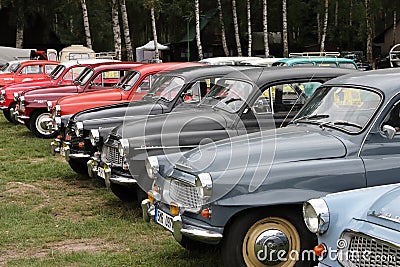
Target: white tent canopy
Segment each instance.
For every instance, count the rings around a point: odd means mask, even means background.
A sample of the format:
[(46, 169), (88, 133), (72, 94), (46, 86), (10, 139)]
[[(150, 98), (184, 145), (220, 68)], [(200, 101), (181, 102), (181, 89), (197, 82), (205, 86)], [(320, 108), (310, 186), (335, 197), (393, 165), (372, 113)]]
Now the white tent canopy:
[[(152, 41), (150, 41), (146, 44), (140, 47), (137, 47), (136, 50), (136, 61), (141, 62), (148, 61), (154, 59), (155, 51), (155, 47), (153, 39)], [(169, 50), (169, 47), (161, 44), (157, 43), (158, 50), (161, 51), (165, 50)]]
[(36, 49), (21, 49), (12, 47), (8, 47), (0, 46), (0, 64), (4, 64), (4, 63), (18, 59), (29, 59), (31, 55), (31, 50), (36, 51)]

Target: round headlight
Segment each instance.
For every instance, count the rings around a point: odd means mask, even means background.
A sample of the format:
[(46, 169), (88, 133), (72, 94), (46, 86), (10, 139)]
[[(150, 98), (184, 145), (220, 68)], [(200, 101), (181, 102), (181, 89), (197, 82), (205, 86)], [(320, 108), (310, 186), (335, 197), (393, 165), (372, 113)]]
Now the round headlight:
[(118, 145), (118, 151), (121, 157), (122, 156), (126, 156), (128, 152), (129, 148), (129, 143), (128, 139), (120, 139)]
[(78, 138), (81, 134), (83, 130), (83, 122), (79, 121), (77, 122), (76, 123), (74, 127), (74, 130), (76, 134), (77, 137), (78, 135)]
[(52, 101), (47, 101), (47, 109), (50, 113), (52, 109)]
[(146, 159), (145, 164), (148, 176), (152, 179), (156, 179), (155, 173), (158, 172), (159, 172), (159, 164), (158, 160), (156, 156), (151, 156)]
[(328, 207), (323, 199), (313, 199), (306, 201), (303, 205), (303, 215), (305, 223), (308, 229), (313, 233), (317, 233), (322, 234), (328, 230), (330, 217)]

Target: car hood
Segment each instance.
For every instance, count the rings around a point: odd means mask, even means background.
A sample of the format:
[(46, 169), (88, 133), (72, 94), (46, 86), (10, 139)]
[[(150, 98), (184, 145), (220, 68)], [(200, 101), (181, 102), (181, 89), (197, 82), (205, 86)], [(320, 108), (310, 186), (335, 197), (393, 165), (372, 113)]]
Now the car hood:
[(268, 130), (247, 135), (244, 135), (227, 139), (211, 144), (204, 145), (187, 152), (177, 161), (178, 168), (184, 166), (188, 167), (187, 171), (194, 173), (209, 172), (218, 172), (226, 170), (243, 169), (257, 169), (260, 165), (279, 164), (289, 162), (304, 161), (317, 159), (345, 157), (346, 153), (346, 149), (343, 143), (339, 139), (323, 130), (300, 126), (291, 125), (283, 128)]
[(72, 93), (76, 93), (78, 89), (77, 90), (77, 86), (73, 85), (59, 85), (55, 86), (32, 89), (24, 92), (25, 100), (28, 101), (31, 99), (43, 99), (50, 100), (57, 99), (61, 97), (70, 95)]
[(202, 135), (202, 132), (207, 131), (208, 134), (214, 131), (225, 130), (227, 127), (227, 122), (223, 113), (216, 111), (211, 113), (209, 109), (196, 108), (190, 108), (184, 108), (178, 111), (155, 116), (148, 116), (147, 118), (139, 120), (131, 121), (113, 129), (112, 134), (118, 136), (125, 138), (129, 138), (130, 142), (130, 149), (132, 148), (154, 146), (175, 146), (179, 145), (186, 146), (197, 145), (197, 142), (194, 142), (190, 137), (190, 135)]
[(122, 100), (121, 91), (120, 89), (107, 89), (109, 90), (104, 90), (93, 92), (81, 93), (81, 94), (64, 97), (63, 98), (59, 100), (57, 104), (61, 105), (61, 109), (63, 105), (67, 105), (79, 103), (95, 102), (103, 100), (112, 101), (117, 101)]
[(370, 221), (377, 224), (381, 225), (385, 225), (388, 227), (395, 229), (400, 229), (400, 205), (399, 207), (400, 199), (400, 186), (397, 186), (389, 191), (381, 194), (374, 202), (370, 207), (366, 215), (358, 219)]
[(163, 113), (166, 108), (165, 106), (158, 103), (151, 102), (145, 101), (135, 101), (129, 103), (129, 107), (127, 104), (123, 105), (113, 105), (108, 108), (92, 109), (92, 112), (83, 112), (75, 116), (72, 120), (79, 121), (84, 121), (84, 129), (92, 129), (101, 127), (104, 128), (114, 127), (128, 121), (141, 119), (149, 115), (159, 114)]

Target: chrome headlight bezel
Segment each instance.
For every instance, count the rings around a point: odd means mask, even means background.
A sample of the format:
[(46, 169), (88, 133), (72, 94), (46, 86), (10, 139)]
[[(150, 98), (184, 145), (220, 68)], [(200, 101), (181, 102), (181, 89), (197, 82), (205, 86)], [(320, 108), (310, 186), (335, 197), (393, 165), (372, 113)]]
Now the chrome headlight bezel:
[(123, 157), (127, 155), (129, 150), (129, 143), (128, 139), (123, 138), (119, 140), (118, 145), (118, 151), (120, 155), (121, 156)]
[(147, 157), (147, 158), (145, 161), (146, 170), (149, 178), (152, 179), (156, 179), (156, 173), (160, 172), (159, 171), (159, 162), (157, 157), (155, 156), (149, 156), (151, 157)]
[(326, 203), (323, 199), (319, 198), (320, 199), (311, 199), (307, 201), (303, 204), (303, 215), (304, 221), (306, 225), (310, 232), (314, 233), (323, 234), (328, 230), (330, 221), (330, 216), (329, 209)]
[(84, 122), (78, 121), (77, 121), (74, 126), (74, 130), (77, 137), (80, 137), (84, 128), (83, 123)]
[[(58, 104), (56, 104), (55, 107), (55, 112), (56, 116), (61, 116), (61, 106)], [(83, 127), (82, 128), (83, 130)]]
[(18, 101), (18, 96), (19, 98), (18, 92), (14, 92), (13, 95), (14, 101)]
[(0, 101), (4, 101), (6, 98), (5, 90), (0, 90)]
[(50, 113), (52, 110), (52, 101), (48, 101), (46, 102), (47, 108), (47, 109)]
[(92, 129), (91, 131), (90, 129), (89, 138), (91, 143), (93, 147), (96, 147), (97, 146), (100, 139), (100, 137), (99, 130), (97, 129)]
[(203, 200), (206, 200), (210, 198), (212, 194), (213, 184), (211, 176), (209, 173), (201, 173), (197, 175), (196, 184), (196, 186), (200, 187), (202, 190), (200, 191), (202, 195)]

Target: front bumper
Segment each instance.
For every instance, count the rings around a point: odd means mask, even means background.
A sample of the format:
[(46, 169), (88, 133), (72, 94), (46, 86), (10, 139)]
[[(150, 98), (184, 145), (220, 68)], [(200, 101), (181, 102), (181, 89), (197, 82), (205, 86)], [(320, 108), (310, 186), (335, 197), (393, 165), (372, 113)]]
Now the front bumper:
[[(180, 242), (183, 236), (187, 237), (191, 239), (206, 243), (214, 244), (218, 244), (222, 240), (223, 236), (222, 231), (223, 233), (223, 228), (218, 228), (206, 226), (203, 222), (197, 221), (195, 226), (190, 220), (182, 220), (182, 215), (173, 216), (173, 235), (176, 241)], [(157, 204), (152, 204), (149, 199), (144, 199), (141, 204), (143, 219), (147, 222), (154, 221), (156, 214)]]
[(125, 186), (129, 186), (136, 185), (137, 183), (136, 179), (132, 178), (134, 177), (123, 176), (111, 171), (113, 167), (109, 164), (103, 162), (99, 159), (95, 157), (91, 157), (87, 163), (89, 176), (93, 178), (96, 177), (102, 179), (104, 179), (107, 187), (110, 187), (110, 184), (113, 183)]
[(90, 159), (91, 155), (87, 154), (84, 152), (76, 152), (72, 150), (71, 149), (71, 143), (66, 141), (63, 141), (58, 138), (55, 138), (50, 144), (51, 150), (51, 154), (54, 155), (58, 153), (65, 158), (66, 161), (69, 161), (71, 159), (84, 159), (88, 160)]

